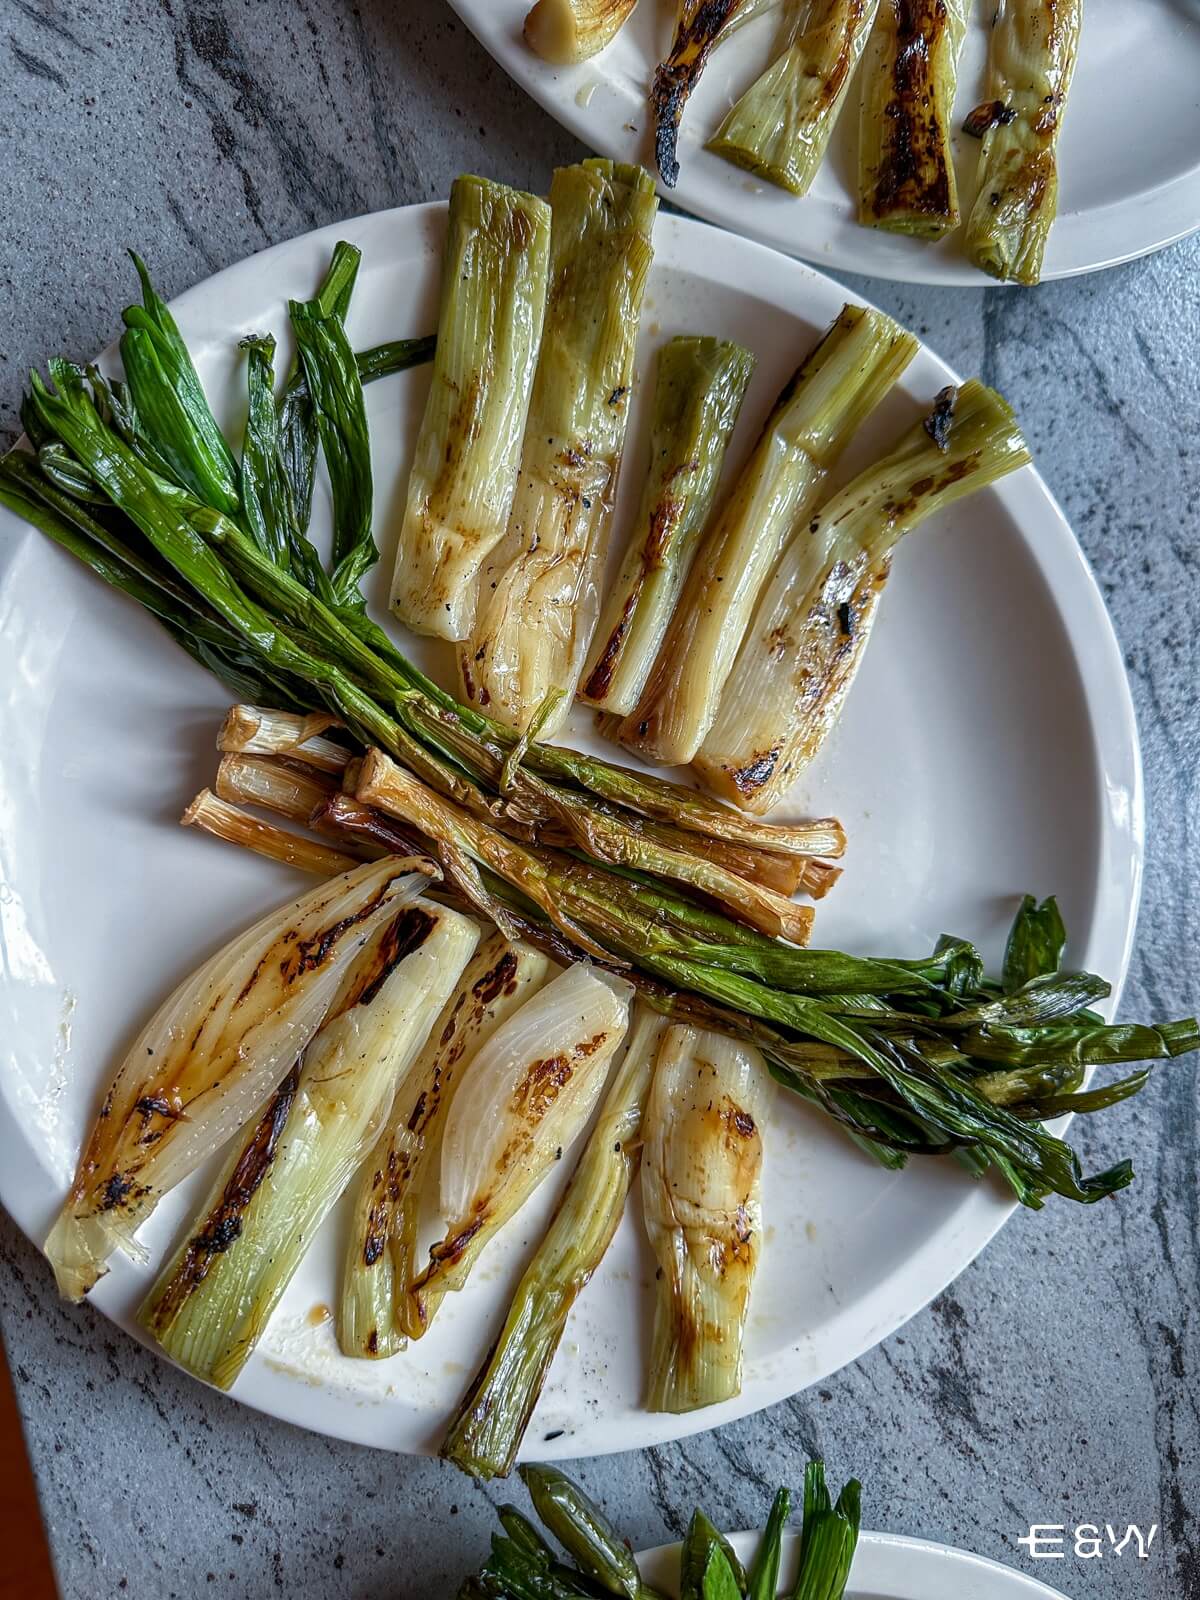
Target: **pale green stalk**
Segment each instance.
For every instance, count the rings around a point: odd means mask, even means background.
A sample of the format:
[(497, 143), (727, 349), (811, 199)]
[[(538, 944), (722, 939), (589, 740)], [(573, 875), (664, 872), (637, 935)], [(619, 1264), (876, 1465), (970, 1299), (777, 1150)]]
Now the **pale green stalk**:
[(545, 313), (551, 230), (549, 206), (541, 199), (477, 177), (459, 177), (452, 186), (442, 270), (438, 334), (431, 385), (411, 468), (392, 584), (391, 607), (401, 621), (419, 633), (454, 641), (466, 637), (474, 620), (479, 571), (505, 533), (510, 514)]
[(567, 714), (599, 613), (598, 583), (606, 555), (633, 380), (633, 365), (642, 300), (652, 257), (651, 234), (657, 206), (652, 179), (641, 168), (591, 161), (555, 172), (551, 188), (552, 232), (549, 300), (516, 491), (506, 534), (482, 569), (475, 623), (458, 653), (465, 699), (512, 728), (523, 729), (555, 690), (564, 695), (543, 735), (551, 737)]
[(959, 390), (945, 390), (931, 418), (912, 427), (890, 452), (833, 497), (789, 543), (762, 598), (722, 697), (720, 711), (693, 766), (707, 787), (742, 807), (760, 813), (775, 805), (819, 748), (836, 721), (863, 657), (896, 544), (931, 514), (1026, 464), (1031, 458), (1011, 410), (999, 395), (973, 379)]
[(756, 447), (699, 550), (644, 691), (618, 730), (623, 743), (647, 758), (673, 766), (693, 760), (716, 715), (721, 694), (764, 583), (768, 580), (786, 538), (808, 519), (841, 452), (867, 416), (892, 387), (914, 352), (915, 342), (884, 314), (846, 305), (833, 327), (801, 366), (780, 397)]
[(1065, 105), (1075, 67), (1082, 24), (1083, 0), (1001, 0), (991, 31), (988, 100), (967, 119), (967, 131), (982, 135), (978, 194), (967, 224), (966, 249), (971, 260), (991, 276), (1031, 285), (1039, 282), (1047, 239), (1057, 211), (1058, 184), (1057, 147)]
[(659, 353), (651, 428), (650, 466), (637, 518), (618, 576), (605, 601), (578, 697), (604, 711), (623, 714), (633, 709), (662, 642), (715, 497), (725, 455), (755, 363), (754, 356), (738, 345), (708, 337), (686, 336), (672, 339)]
[(807, 194), (823, 159), (833, 129), (874, 22), (879, 0), (800, 0), (793, 8), (781, 53), (729, 111), (707, 147), (728, 160), (797, 195)]

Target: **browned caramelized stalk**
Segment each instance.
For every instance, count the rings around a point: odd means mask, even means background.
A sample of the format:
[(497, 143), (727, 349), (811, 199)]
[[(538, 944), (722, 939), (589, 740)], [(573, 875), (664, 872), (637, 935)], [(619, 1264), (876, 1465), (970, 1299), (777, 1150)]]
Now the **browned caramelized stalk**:
[(184, 826), (197, 826), (216, 837), (252, 850), (265, 857), (321, 875), (330, 876), (357, 866), (361, 858), (357, 853), (349, 854), (262, 820), (219, 797), (206, 788), (199, 793), (186, 809), (181, 819)]
[(675, 187), (679, 172), (677, 150), (679, 129), (684, 108), (704, 69), (711, 51), (724, 30), (744, 4), (746, 0), (680, 0), (675, 35), (670, 53), (656, 70), (651, 92), (651, 103), (655, 120), (655, 145), (658, 170), (667, 187)]

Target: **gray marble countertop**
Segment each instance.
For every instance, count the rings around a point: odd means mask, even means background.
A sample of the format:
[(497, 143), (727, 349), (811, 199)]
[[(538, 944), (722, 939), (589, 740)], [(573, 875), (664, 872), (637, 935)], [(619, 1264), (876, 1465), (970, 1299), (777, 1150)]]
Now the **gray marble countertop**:
[[(669, 1447), (579, 1464), (578, 1475), (638, 1543), (677, 1537), (698, 1498), (725, 1527), (759, 1525), (775, 1483), (795, 1480), (807, 1451), (865, 1480), (867, 1525), (944, 1540), (1023, 1567), (1080, 1600), (1200, 1597), (1200, 1295), (1196, 1069), (1186, 1061), (1160, 1072), (1137, 1102), (1075, 1135), (1093, 1169), (1134, 1147), (1142, 1152), (1136, 1189), (1096, 1213), (1064, 1204), (1014, 1220), (957, 1283), (898, 1334), (827, 1384), (736, 1425)], [(159, 286), (171, 294), (264, 246), (344, 216), (444, 195), (454, 174), (473, 169), (537, 189), (580, 148), (504, 78), (439, 0), (3, 0), (0, 7), (0, 430), (12, 435), (24, 372), (52, 351), (88, 356), (112, 338), (128, 281), (123, 249), (134, 243), (151, 257)], [(297, 1431), (208, 1392), (150, 1356), (90, 1310), (59, 1305), (44, 1261), (0, 1217), (0, 1315), (64, 1595), (85, 1600), (283, 1594), (322, 1600), (448, 1595), (486, 1547), (496, 1497), (439, 1462), (392, 1457)], [(1197, 809), (1200, 657), (1197, 515), (1200, 487), (1200, 238), (1123, 269), (1030, 292), (915, 289), (868, 281), (852, 284), (912, 326), (961, 372), (977, 371), (1007, 393), (1097, 572), (1126, 654), (1143, 740), (1149, 812), (1146, 887), (1125, 1009), (1162, 1015), (1200, 1009)], [(1160, 1524), (1150, 1557), (1031, 1563), (1015, 1541), (1033, 1522)]]

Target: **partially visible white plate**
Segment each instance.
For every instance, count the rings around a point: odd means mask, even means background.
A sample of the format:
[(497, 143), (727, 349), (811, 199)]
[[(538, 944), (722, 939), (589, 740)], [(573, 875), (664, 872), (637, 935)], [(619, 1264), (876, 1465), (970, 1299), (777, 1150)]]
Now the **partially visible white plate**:
[[(1034, 1579), (985, 1558), (944, 1545), (893, 1534), (863, 1532), (857, 1546), (845, 1600), (1068, 1600), (1065, 1596)], [(644, 1579), (672, 1597), (677, 1593), (679, 1544), (673, 1544), (638, 1553), (637, 1560)], [(794, 1581), (799, 1542), (798, 1534), (785, 1535), (781, 1578), (785, 1586)], [(748, 1563), (754, 1556), (760, 1534), (755, 1532), (741, 1532), (728, 1536), (740, 1559)]]
[[(818, 943), (858, 951), (924, 954), (944, 929), (975, 937), (995, 962), (1019, 892), (1058, 893), (1072, 937), (1070, 960), (1122, 984), (1132, 937), (1142, 854), (1141, 780), (1132, 707), (1115, 635), (1078, 545), (1038, 475), (1028, 468), (926, 526), (899, 557), (874, 640), (841, 725), (784, 810), (843, 816), (851, 841), (844, 878), (818, 911)], [(130, 602), (108, 590), (40, 535), (0, 513), (0, 1198), (34, 1241), (43, 1240), (110, 1072), (142, 1020), (181, 977), (264, 909), (300, 891), (298, 875), (176, 825), (183, 804), (213, 776), (222, 690)], [(938, 1162), (889, 1175), (870, 1163), (818, 1114), (780, 1091), (766, 1141), (764, 1254), (752, 1306), (743, 1394), (725, 1405), (677, 1418), (640, 1408), (654, 1280), (635, 1197), (599, 1274), (577, 1305), (527, 1441), (530, 1455), (560, 1459), (660, 1443), (759, 1409), (839, 1369), (899, 1326), (961, 1272), (1013, 1210), (1003, 1191)], [(315, 1430), (401, 1451), (431, 1451), (483, 1353), (560, 1184), (548, 1184), (488, 1251), (465, 1293), (448, 1296), (430, 1336), (387, 1363), (343, 1359), (322, 1311), (336, 1299), (339, 1217), (321, 1231), (234, 1393), (238, 1399)], [(219, 414), (236, 429), (244, 380), (234, 344), (246, 330), (285, 332), (284, 299), (311, 293), (339, 236), (365, 252), (349, 330), (358, 348), (435, 326), (445, 206), (429, 204), (341, 223), (259, 254), (182, 295), (173, 307)], [(729, 463), (734, 471), (792, 366), (841, 308), (843, 290), (804, 265), (692, 220), (660, 218), (638, 359), (643, 375), (660, 341), (701, 329), (744, 342), (760, 357)], [(380, 621), (393, 554), (388, 541), (429, 382), (427, 368), (368, 389), (382, 562), (371, 588)], [(953, 374), (925, 349), (852, 450), (847, 472), (907, 424)], [(94, 1304), (129, 1331), (153, 1269), (121, 1258), (93, 1294)], [(196, 1203), (203, 1176), (168, 1196), (141, 1233), (156, 1264)], [(646, 394), (638, 384), (618, 517), (630, 515), (645, 467)], [(590, 719), (576, 713), (565, 737), (599, 751)], [(403, 638), (403, 647), (450, 682), (427, 642)]]
[[(1079, 62), (1061, 140), (1060, 213), (1049, 242), (1043, 276), (1050, 280), (1105, 268), (1163, 247), (1200, 227), (1200, 7), (1191, 0), (1088, 0)], [(856, 224), (857, 85), (852, 85), (826, 159), (810, 194), (801, 200), (740, 170), (703, 148), (726, 111), (768, 63), (778, 23), (776, 13), (749, 23), (715, 50), (682, 119), (679, 186), (667, 192), (683, 209), (822, 266), (904, 281), (976, 286), (993, 282), (966, 261), (958, 234), (934, 246)], [(499, 64), (556, 119), (601, 155), (653, 165), (652, 128), (646, 93), (656, 65), (669, 47), (675, 9), (673, 0), (642, 0), (615, 40), (600, 55), (573, 68), (553, 68), (524, 45), (521, 24), (532, 0), (449, 0)], [(991, 0), (977, 0), (960, 70), (955, 128), (983, 95)], [(955, 137), (964, 208), (975, 194), (978, 142), (958, 132)]]

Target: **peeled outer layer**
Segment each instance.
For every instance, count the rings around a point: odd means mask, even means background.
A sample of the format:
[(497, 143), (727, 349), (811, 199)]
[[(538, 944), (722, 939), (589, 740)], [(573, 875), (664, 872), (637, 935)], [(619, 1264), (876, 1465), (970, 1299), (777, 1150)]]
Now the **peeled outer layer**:
[(819, 748), (838, 717), (863, 656), (896, 543), (931, 514), (1029, 462), (1030, 456), (1011, 410), (1000, 396), (973, 379), (958, 391), (944, 391), (931, 418), (908, 431), (890, 452), (832, 498), (788, 545), (763, 596), (724, 693), (717, 718), (694, 765), (707, 787), (757, 813), (774, 806)]
[(524, 36), (528, 45), (545, 60), (556, 65), (571, 65), (595, 55), (613, 39), (633, 10), (636, 0), (537, 0), (525, 18)]
[(951, 134), (959, 55), (966, 31), (969, 0), (882, 0), (863, 64), (859, 159), (859, 220), (866, 225), (935, 240), (958, 226), (960, 219)]
[(391, 607), (400, 620), (418, 632), (454, 641), (467, 637), (474, 620), (479, 571), (508, 528), (545, 313), (551, 230), (550, 209), (544, 200), (477, 177), (456, 178), (450, 196), (436, 351), (431, 386), (411, 468), (393, 578)]
[(610, 1064), (626, 1033), (633, 987), (585, 963), (577, 963), (545, 985), (498, 1028), (464, 1071), (445, 1122), (441, 1155), (441, 1210), (446, 1223), (445, 1237), (430, 1249), (430, 1265), (413, 1286), (413, 1292), (460, 1290), (485, 1243), (521, 1207), (584, 1128), (600, 1096)]
[(506, 724), (522, 731), (555, 690), (564, 696), (541, 732), (548, 739), (566, 717), (599, 614), (598, 584), (606, 554), (630, 400), (639, 319), (652, 253), (650, 238), (657, 207), (652, 178), (640, 168), (592, 161), (555, 171), (551, 189), (552, 222), (550, 284), (546, 327), (535, 379), (518, 482), (507, 533), (482, 570), (475, 624), (458, 654), (464, 699)]
[(555, 969), (550, 959), (524, 944), (511, 944), (497, 931), (481, 942), (433, 1027), (419, 1057), (396, 1096), (389, 1121), (363, 1168), (356, 1192), (343, 1265), (338, 1327), (339, 1344), (346, 1355), (373, 1358), (389, 1357), (403, 1347), (407, 1336), (419, 1337), (433, 1312), (425, 1303), (410, 1309), (408, 1292), (417, 1274), (418, 1229), (423, 1201), (436, 1186), (441, 1133), (460, 1071), (507, 1018), (546, 982)]
[(200, 1378), (228, 1389), (249, 1358), (315, 1233), (371, 1147), (389, 1113), (396, 1088), (408, 1072), (475, 947), (480, 931), (473, 921), (434, 903), (419, 899), (392, 917), (373, 939), (349, 974), (350, 989), (340, 998), (338, 1014), (324, 1025), (307, 1049), (299, 1069), (218, 1178), (213, 1191), (139, 1313), (139, 1319), (173, 1359)]
[(79, 1162), (73, 1184), (44, 1248), (64, 1297), (79, 1300), (105, 1272), (113, 1249), (135, 1250), (134, 1235), (164, 1194), (202, 1163), (258, 1111), (321, 1024), (359, 954), (388, 917), (413, 898), (436, 869), (413, 872), (414, 861), (392, 857), (339, 875), (259, 921), (211, 958), (181, 984), (142, 1030), (110, 1085)]
[(771, 1089), (768, 1068), (758, 1051), (723, 1035), (676, 1024), (662, 1038), (643, 1124), (642, 1200), (647, 1233), (659, 1265), (647, 1406), (656, 1411), (684, 1412), (729, 1399), (741, 1391), (743, 1332), (761, 1245), (762, 1225), (760, 1192), (762, 1139)]
[(501, 1332), (449, 1429), (440, 1452), (475, 1477), (506, 1476), (512, 1467), (574, 1303), (598, 1267), (618, 1227), (640, 1158), (642, 1118), (659, 1043), (668, 1023), (640, 1003), (636, 1005), (625, 1056), (616, 1069), (584, 1151), (549, 1228), (517, 1287)]
[(329, 773), (339, 774), (345, 767), (352, 754), (348, 747), (322, 736), (326, 730), (342, 726), (334, 716), (314, 712), (303, 716), (294, 713), (239, 704), (230, 709), (218, 734), (217, 749), (223, 753), (270, 756), (286, 756)]
[(801, 0), (786, 47), (728, 113), (707, 147), (737, 165), (797, 195), (807, 194), (818, 170), (874, 22), (879, 0)]
[(672, 339), (659, 353), (651, 428), (651, 461), (638, 515), (617, 579), (603, 607), (578, 697), (604, 711), (624, 714), (633, 709), (663, 639), (714, 500), (726, 452), (755, 363), (752, 354), (736, 344), (709, 337), (685, 336)]
[(841, 452), (867, 416), (891, 388), (915, 351), (915, 342), (884, 314), (847, 305), (829, 332), (801, 366), (779, 398), (754, 451), (696, 556), (681, 598), (642, 695), (619, 729), (621, 742), (645, 758), (671, 765), (688, 763), (695, 757), (716, 715), (721, 693), (763, 587), (788, 536), (809, 517)]
[(1057, 210), (1058, 180), (1056, 148), (1077, 57), (1083, 10), (1082, 0), (1000, 0), (990, 36), (989, 99), (967, 121), (968, 132), (984, 132), (979, 171), (979, 191), (967, 225), (966, 247), (969, 258), (989, 275), (1030, 285), (1039, 282), (1046, 243)]

